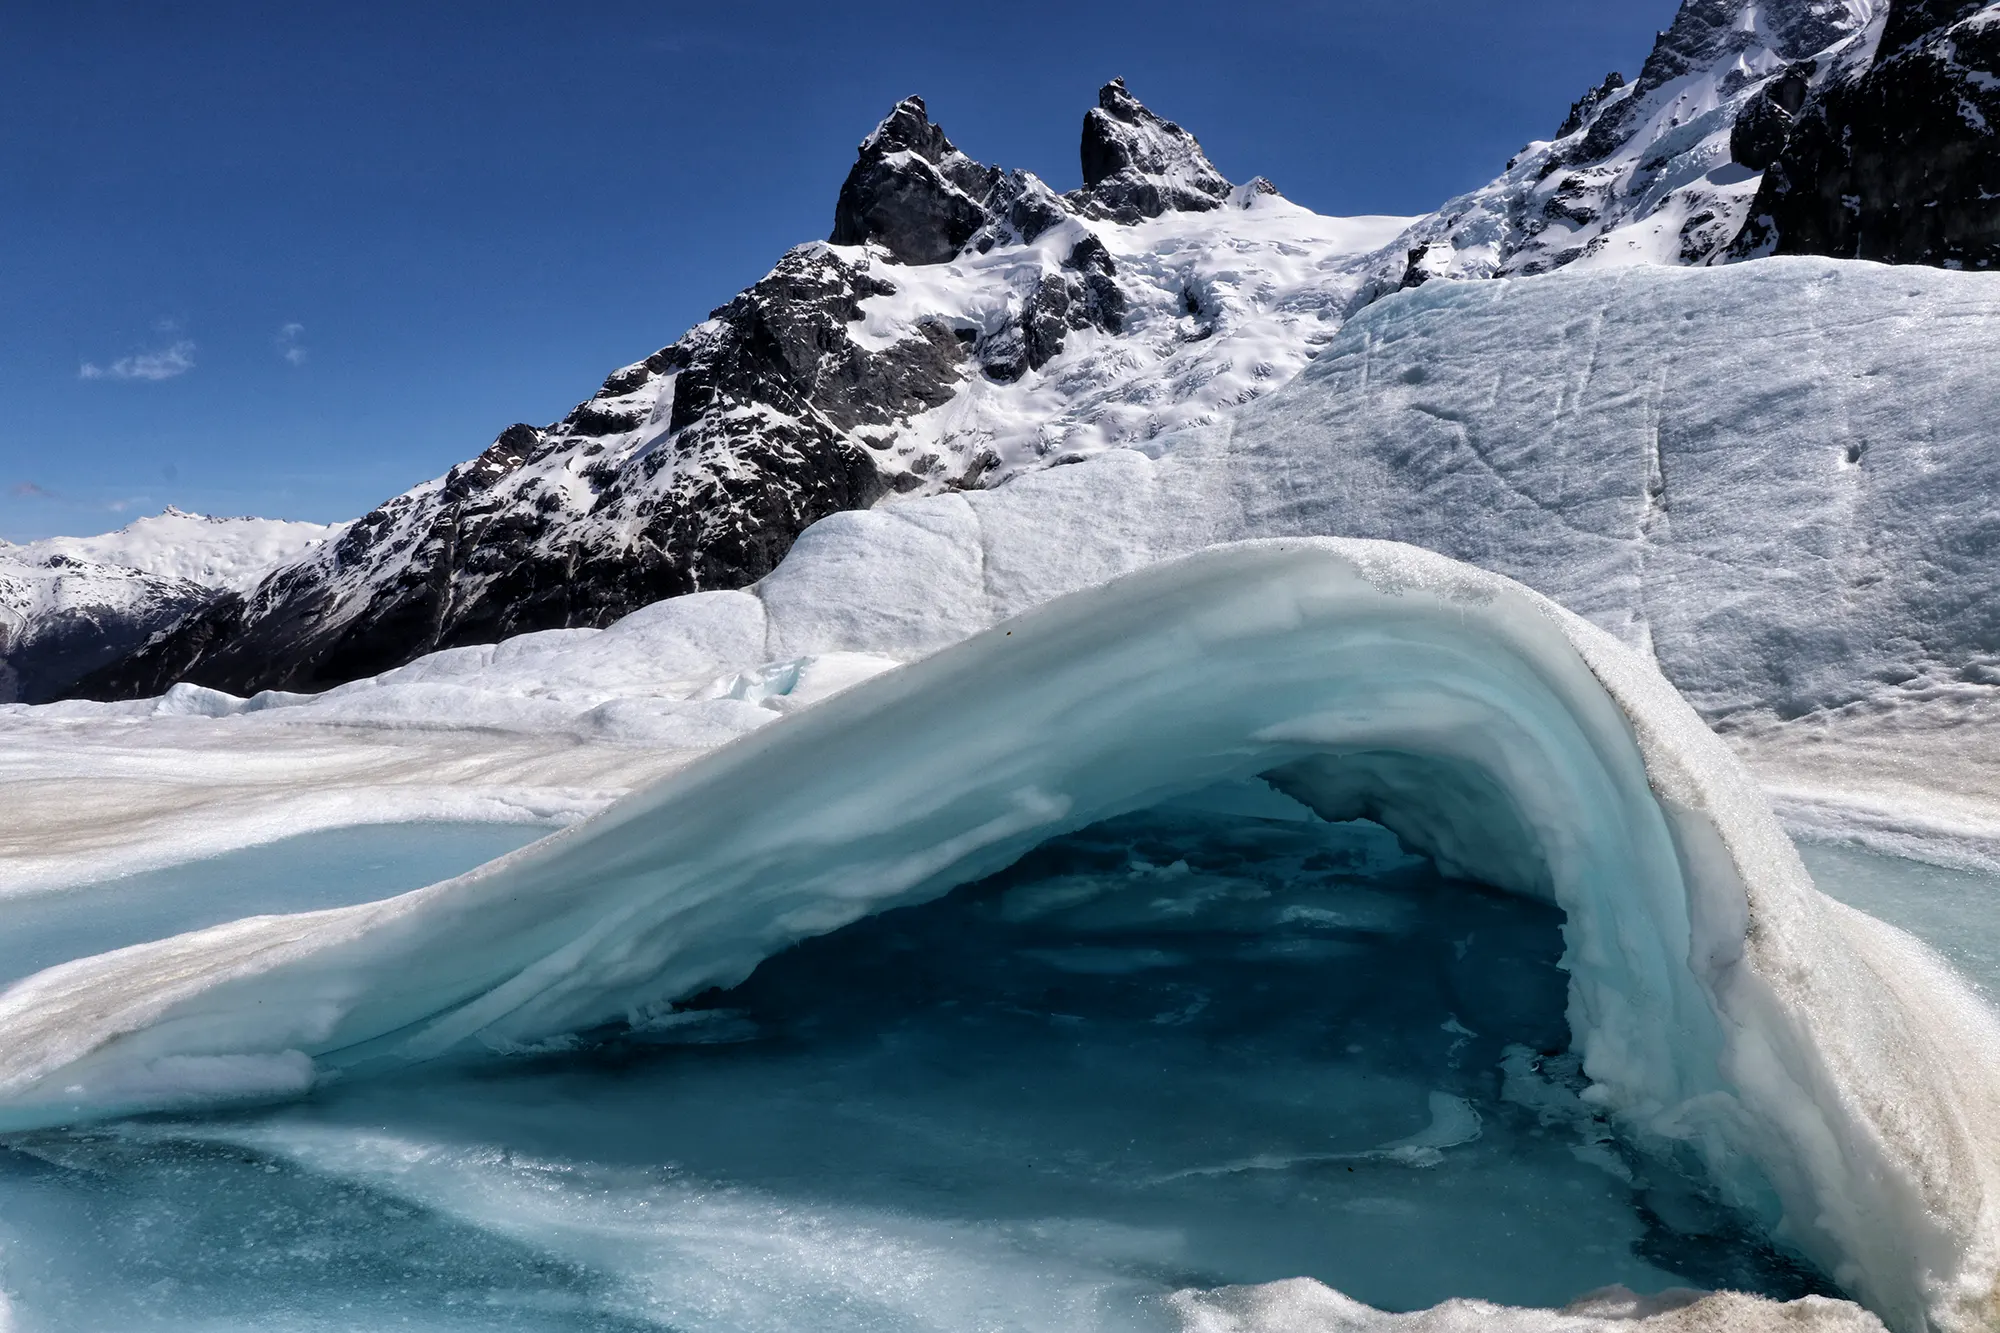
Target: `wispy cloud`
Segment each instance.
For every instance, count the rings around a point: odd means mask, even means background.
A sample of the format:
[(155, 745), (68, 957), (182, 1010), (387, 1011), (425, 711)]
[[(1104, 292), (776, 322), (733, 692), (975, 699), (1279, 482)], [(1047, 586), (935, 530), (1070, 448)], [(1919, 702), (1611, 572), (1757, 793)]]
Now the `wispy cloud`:
[(306, 327), (299, 322), (288, 322), (280, 328), (276, 341), (281, 357), (294, 366), (302, 366), (308, 358), (308, 351), (301, 341)]
[(169, 345), (118, 359), (107, 366), (85, 361), (79, 369), (79, 378), (86, 380), (116, 379), (120, 380), (161, 381), (181, 376), (194, 368), (196, 345), (192, 340), (178, 339)]
[(22, 481), (13, 484), (10, 488), (11, 494), (16, 497), (54, 500), (59, 498), (56, 493), (32, 481)]

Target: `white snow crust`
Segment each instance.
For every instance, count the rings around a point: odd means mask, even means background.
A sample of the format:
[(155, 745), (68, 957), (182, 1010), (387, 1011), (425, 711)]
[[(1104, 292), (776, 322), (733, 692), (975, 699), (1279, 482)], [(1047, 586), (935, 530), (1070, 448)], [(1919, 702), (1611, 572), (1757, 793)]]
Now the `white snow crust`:
[(347, 525), (246, 517), (226, 518), (190, 513), (170, 506), (160, 514), (143, 517), (115, 531), (92, 537), (53, 537), (23, 544), (0, 543), (0, 559), (35, 566), (56, 555), (81, 565), (115, 566), (164, 579), (183, 580), (211, 588), (248, 591), (271, 567), (329, 539), (338, 537)]
[[(1946, 966), (1905, 935), (1819, 896), (1749, 776), (1650, 664), (1602, 631), (1509, 581), (1408, 547), (1322, 540), (1248, 544), (1210, 551), (1044, 606), (722, 749), (590, 821), (453, 881), (367, 907), (246, 921), (57, 967), (0, 994), (0, 1094), (17, 1126), (231, 1097), (295, 1094), (317, 1077), (481, 1048), (514, 1049), (600, 1022), (657, 1018), (679, 997), (736, 981), (786, 944), (989, 873), (1051, 835), (1222, 781), (1261, 774), (1330, 817), (1372, 816), (1451, 870), (1558, 902), (1568, 913), (1571, 1029), (1596, 1101), (1639, 1141), (1699, 1159), (1713, 1180), (1897, 1327), (1979, 1328), (1992, 1315), (2000, 1200), (2000, 1026)], [(761, 599), (802, 643), (812, 635), (775, 578)], [(1006, 543), (990, 543), (984, 581), (1003, 605), (1010, 595)], [(903, 525), (922, 549), (920, 525), (884, 511), (851, 522)], [(892, 614), (876, 627), (916, 648)]]
[(1702, 1293), (1677, 1289), (1644, 1298), (1620, 1287), (1588, 1294), (1560, 1310), (1521, 1309), (1474, 1300), (1456, 1300), (1404, 1315), (1376, 1310), (1311, 1279), (1296, 1279), (1257, 1286), (1176, 1293), (1173, 1303), (1186, 1333), (1753, 1333), (1757, 1330), (1783, 1329), (1801, 1333), (1871, 1333), (1884, 1327), (1874, 1315), (1849, 1303), (1814, 1296), (1782, 1304), (1735, 1292)]

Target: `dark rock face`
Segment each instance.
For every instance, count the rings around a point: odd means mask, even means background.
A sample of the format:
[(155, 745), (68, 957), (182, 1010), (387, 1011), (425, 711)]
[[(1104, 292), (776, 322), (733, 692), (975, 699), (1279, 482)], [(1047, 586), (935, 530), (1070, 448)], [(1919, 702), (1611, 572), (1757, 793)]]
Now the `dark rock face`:
[(906, 98), (860, 146), (858, 159), (840, 190), (831, 240), (835, 245), (881, 244), (902, 264), (940, 263), (950, 259), (994, 216), (989, 209), (1002, 173), (977, 163), (955, 148), (940, 128), (929, 121), (922, 98)]
[(1753, 170), (1764, 171), (1781, 155), (1796, 119), (1806, 100), (1816, 62), (1808, 60), (1792, 66), (1758, 90), (1742, 108), (1732, 128), (1730, 144), (1732, 160)]
[(1419, 286), (1447, 273), (1453, 250), (1448, 244), (1428, 243), (1408, 249), (1407, 261), (1398, 289), (1405, 290)]
[(1974, 0), (1899, 0), (1891, 10), (1873, 63), (1827, 82), (1800, 110), (1769, 165), (1747, 223), (1731, 250), (1737, 258), (1766, 253), (1803, 254), (1976, 268), (2000, 265), (2000, 7)]
[(152, 636), (210, 604), (217, 594), (211, 589), (182, 580), (146, 578), (153, 595), (133, 605), (69, 607), (37, 618), (30, 624), (11, 626), (0, 620), (0, 703), (42, 703), (70, 696), (77, 682), (141, 647)]
[(1120, 78), (1100, 89), (1099, 106), (1086, 113), (1080, 152), (1084, 186), (1070, 198), (1085, 214), (1129, 224), (1171, 211), (1205, 211), (1218, 207), (1234, 188), (1208, 160), (1194, 136), (1175, 123), (1160, 118), (1131, 95)]
[[(951, 330), (933, 324), (886, 350), (864, 350), (846, 335), (863, 299), (888, 287), (821, 247), (800, 247), (769, 275), (675, 345), (609, 378), (600, 394), (551, 427), (512, 426), (478, 457), (363, 517), (332, 548), (275, 572), (248, 598), (225, 596), (196, 611), (128, 657), (85, 678), (74, 692), (87, 697), (143, 697), (183, 679), (244, 695), (265, 688), (314, 690), (391, 668), (429, 651), (545, 628), (603, 625), (658, 598), (709, 588), (739, 587), (770, 572), (802, 529), (830, 513), (871, 504), (890, 484), (852, 431), (945, 402), (963, 375), (961, 345)], [(599, 443), (596, 422), (635, 415), (646, 423), (616, 456)]]
[(1685, 0), (1668, 29), (1659, 36), (1630, 92), (1594, 122), (1574, 161), (1594, 161), (1607, 157), (1622, 145), (1651, 95), (1675, 80), (1716, 66), (1718, 60), (1765, 42), (1788, 61), (1809, 57), (1837, 40), (1852, 20), (1844, 5), (1823, 0), (1796, 0), (1789, 4), (1764, 4), (1756, 8), (1756, 24), (1746, 25), (1742, 0)]
[(1114, 334), (1122, 330), (1128, 303), (1114, 281), (1115, 265), (1104, 244), (1092, 236), (1087, 236), (1074, 246), (1064, 262), (1064, 272), (1045, 275), (1024, 308), (1022, 319), (1022, 347), (1027, 368), (1039, 370), (1062, 351), (1068, 331), (1095, 327)]
[(1615, 93), (1626, 86), (1626, 81), (1621, 73), (1614, 71), (1609, 73), (1598, 87), (1588, 92), (1574, 103), (1557, 133), (1557, 138), (1566, 138), (1582, 129), (1601, 105)]

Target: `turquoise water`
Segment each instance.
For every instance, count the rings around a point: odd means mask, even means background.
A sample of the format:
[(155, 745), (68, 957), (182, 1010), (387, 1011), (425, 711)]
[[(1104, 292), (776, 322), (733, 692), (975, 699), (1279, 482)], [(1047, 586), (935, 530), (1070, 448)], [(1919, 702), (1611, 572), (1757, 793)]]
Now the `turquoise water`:
[(2000, 877), (1935, 866), (1843, 845), (1801, 843), (1800, 851), (1818, 886), (1829, 895), (1926, 940), (1989, 996), (2000, 995)]
[[(0, 1276), (16, 1333), (32, 1330), (524, 1329), (827, 1330), (1168, 1330), (1172, 1290), (1311, 1274), (1376, 1305), (1407, 1310), (1458, 1294), (1545, 1305), (1604, 1284), (1734, 1286), (1784, 1295), (1829, 1288), (1669, 1170), (1624, 1151), (1579, 1102), (1566, 1044), (1559, 913), (1545, 906), (1443, 879), (1377, 828), (1179, 808), (1113, 822), (1048, 844), (1008, 871), (938, 902), (873, 918), (773, 958), (740, 988), (704, 997), (670, 1026), (596, 1034), (559, 1053), (330, 1087), (288, 1107), (13, 1136), (0, 1143)], [(0, 971), (245, 914), (367, 900), (454, 873), (529, 839), (534, 829), (420, 825), (327, 834), (0, 908)]]
[(72, 888), (0, 900), (0, 985), (61, 962), (250, 916), (312, 910), (378, 900), (448, 878), (546, 835), (549, 829), (530, 825), (434, 822), (355, 827), (311, 833), (202, 860)]

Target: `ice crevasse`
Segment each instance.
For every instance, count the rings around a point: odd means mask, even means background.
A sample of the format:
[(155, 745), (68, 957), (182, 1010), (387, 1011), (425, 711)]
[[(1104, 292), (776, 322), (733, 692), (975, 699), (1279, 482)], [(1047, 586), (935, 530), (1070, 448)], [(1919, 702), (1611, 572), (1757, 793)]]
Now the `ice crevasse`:
[(1330, 819), (1373, 818), (1451, 873), (1557, 903), (1566, 914), (1569, 1026), (1595, 1101), (1640, 1145), (1696, 1161), (1714, 1183), (1898, 1329), (1995, 1327), (2000, 1313), (2000, 1019), (1914, 939), (1820, 895), (1751, 779), (1650, 663), (1552, 602), (1505, 578), (1397, 543), (1310, 539), (1224, 545), (1061, 598), (740, 739), (591, 819), (458, 878), (372, 905), (242, 921), (61, 965), (0, 993), (0, 1127), (23, 1128), (133, 1112), (298, 1094), (321, 1079), (490, 1050), (536, 1048), (598, 1025), (659, 1021), (678, 1000), (737, 981), (789, 944), (992, 874), (1048, 838), (1225, 781), (1261, 777)]

